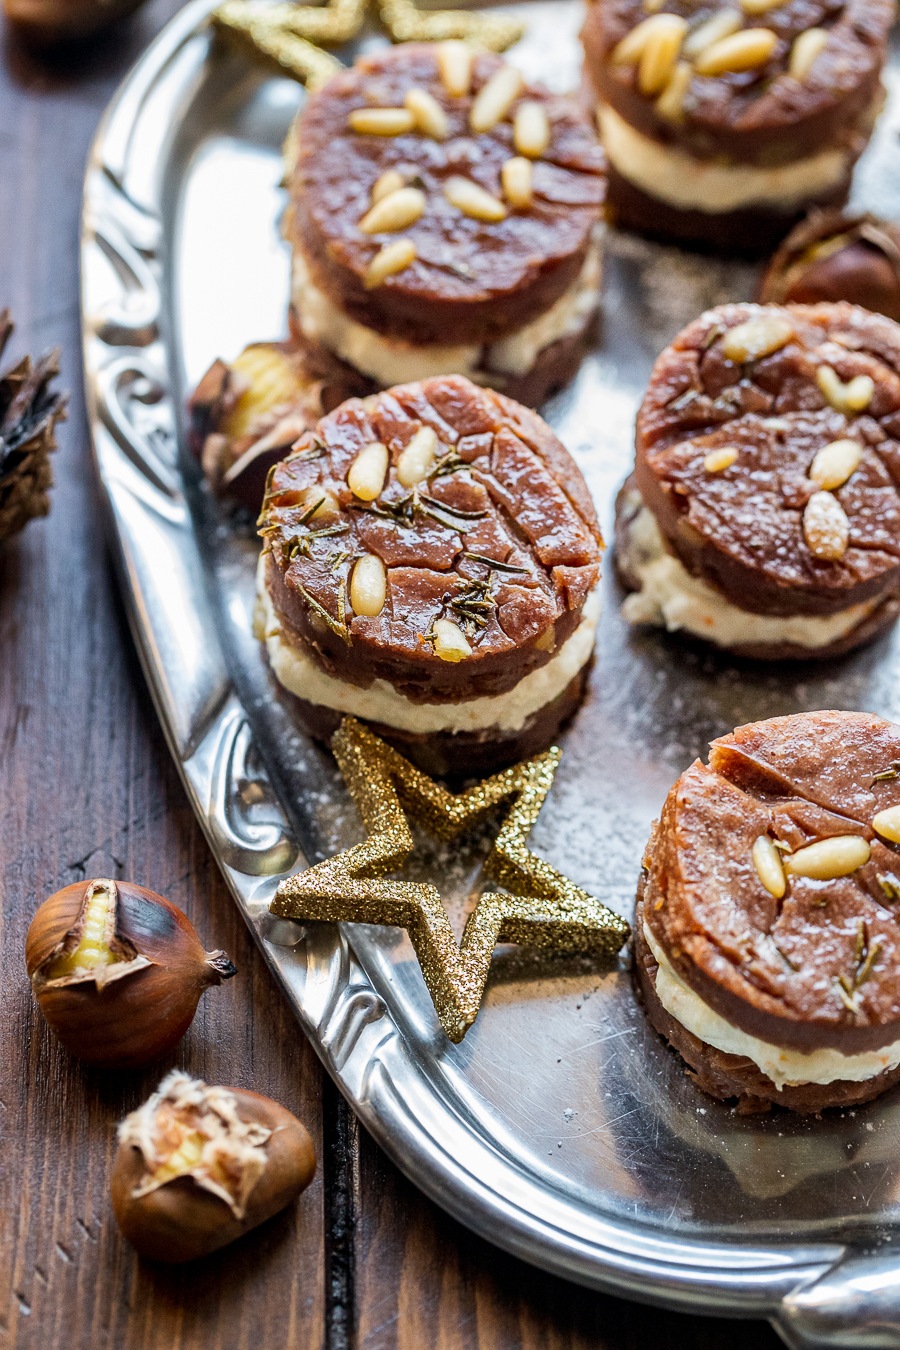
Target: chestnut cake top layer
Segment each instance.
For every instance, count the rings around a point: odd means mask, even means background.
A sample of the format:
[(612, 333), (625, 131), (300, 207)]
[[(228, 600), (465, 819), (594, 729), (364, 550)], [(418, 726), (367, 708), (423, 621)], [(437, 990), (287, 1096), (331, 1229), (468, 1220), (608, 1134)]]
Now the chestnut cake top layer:
[[(523, 83), (516, 71), (491, 53), (474, 56), (459, 44), (412, 44), (378, 52), (336, 76), (307, 103), (300, 120), (296, 164), (290, 178), (292, 207), (287, 231), (309, 265), (315, 282), (352, 318), (381, 333), (415, 343), (463, 344), (494, 341), (543, 314), (578, 279), (605, 196), (605, 161), (589, 118), (575, 101)], [(393, 110), (386, 126), (400, 128), (392, 134), (376, 134), (382, 111)], [(386, 255), (393, 271), (381, 278), (379, 267)], [(393, 191), (393, 211), (387, 204), (386, 189)], [(381, 219), (371, 214), (376, 197)]]
[(831, 1046), (850, 1054), (891, 1044), (900, 1035), (900, 848), (900, 728), (869, 713), (815, 712), (750, 724), (712, 743), (708, 767), (697, 760), (671, 789), (645, 858), (644, 921), (677, 973), (709, 1005), (733, 1025), (770, 1043), (806, 1050)]
[(709, 311), (680, 333), (657, 360), (637, 421), (635, 478), (642, 496), (683, 565), (744, 608), (760, 614), (827, 614), (898, 591), (900, 575), (900, 325), (848, 304), (785, 307), (736, 304)]
[(636, 129), (663, 141), (675, 141), (702, 157), (728, 155), (736, 160), (771, 165), (850, 141), (859, 129), (869, 130), (880, 99), (880, 76), (895, 8), (891, 0), (725, 0), (697, 5), (690, 0), (665, 0), (661, 6), (641, 0), (589, 0), (583, 35), (588, 71), (602, 98)]
[(293, 453), (273, 470), (264, 504), (261, 532), (266, 541), (267, 586), (286, 639), (310, 654), (330, 674), (358, 685), (384, 678), (409, 699), (432, 702), (504, 693), (535, 668), (547, 663), (578, 626), (585, 599), (598, 580), (602, 538), (586, 484), (567, 451), (536, 414), (459, 376), (433, 379), (343, 404), (298, 441)]

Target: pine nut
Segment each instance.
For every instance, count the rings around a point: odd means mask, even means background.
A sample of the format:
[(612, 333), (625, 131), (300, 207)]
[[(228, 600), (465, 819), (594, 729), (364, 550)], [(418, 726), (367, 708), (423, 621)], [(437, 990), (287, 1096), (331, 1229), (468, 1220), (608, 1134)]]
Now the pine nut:
[(838, 411), (846, 414), (863, 411), (867, 408), (874, 394), (875, 388), (874, 381), (868, 375), (858, 375), (845, 384), (830, 366), (821, 366), (815, 371), (818, 387), (829, 404)]
[(823, 490), (835, 490), (847, 482), (859, 466), (864, 449), (860, 443), (851, 439), (841, 439), (828, 444), (818, 451), (809, 470), (809, 478)]
[(451, 40), (439, 44), (437, 51), (437, 59), (441, 81), (449, 94), (453, 97), (465, 97), (470, 91), (473, 69), (474, 51), (465, 41)]
[[(656, 31), (665, 31), (670, 28), (672, 19), (678, 17), (667, 13), (657, 13), (639, 23), (617, 44), (610, 57), (610, 63), (617, 66), (636, 64), (640, 59), (647, 43)], [(681, 20), (684, 27), (683, 31), (687, 31), (685, 21)]]
[(666, 120), (677, 123), (683, 121), (685, 100), (694, 72), (689, 62), (681, 60), (677, 63), (666, 87), (656, 102), (655, 108), (658, 115)]
[(506, 117), (516, 99), (520, 96), (523, 86), (523, 77), (517, 69), (505, 64), (494, 73), (477, 94), (470, 112), (470, 126), (472, 131), (477, 134), (485, 133), (491, 130)]
[(359, 228), (365, 233), (369, 234), (398, 232), (407, 228), (418, 220), (424, 212), (426, 204), (426, 196), (419, 188), (403, 187), (389, 194), (373, 205), (360, 222)]
[(551, 128), (546, 109), (539, 103), (532, 101), (523, 101), (516, 110), (514, 121), (513, 143), (518, 154), (535, 159), (540, 158), (548, 149), (551, 138)]
[(351, 606), (355, 614), (366, 617), (377, 617), (382, 611), (385, 603), (387, 586), (386, 570), (381, 558), (373, 554), (365, 554), (356, 563), (353, 569), (350, 582), (349, 595)]
[(733, 9), (726, 9), (718, 12), (688, 35), (683, 44), (682, 53), (685, 58), (692, 61), (716, 42), (730, 36), (741, 28), (743, 20), (740, 12)]
[(372, 501), (376, 499), (383, 488), (388, 468), (389, 458), (387, 447), (379, 442), (373, 442), (366, 446), (355, 458), (348, 471), (347, 482), (353, 495), (364, 501)]
[(533, 202), (533, 169), (531, 160), (520, 155), (506, 161), (501, 168), (501, 180), (505, 198), (515, 209), (529, 209)]
[(841, 505), (830, 492), (818, 491), (810, 498), (803, 513), (803, 533), (811, 552), (818, 558), (829, 561), (838, 561), (844, 557), (849, 543), (849, 521)]
[(447, 139), (449, 132), (449, 124), (447, 116), (441, 105), (428, 91), (418, 88), (408, 90), (404, 101), (406, 108), (412, 113), (417, 129), (426, 136), (440, 142)]
[(503, 203), (471, 180), (460, 176), (453, 176), (445, 183), (444, 194), (448, 202), (469, 217), (484, 221), (493, 222), (502, 220), (508, 215)]
[(732, 466), (738, 460), (738, 450), (734, 447), (721, 447), (706, 455), (703, 462), (704, 469), (710, 473), (720, 473)]
[(372, 206), (393, 193), (405, 187), (406, 183), (402, 174), (397, 169), (390, 169), (383, 172), (372, 188), (370, 199)]
[(699, 74), (713, 76), (731, 72), (737, 72), (759, 68), (767, 63), (773, 55), (778, 43), (778, 36), (769, 29), (757, 28), (743, 30), (721, 40), (705, 50), (695, 62), (695, 68)]
[(412, 264), (417, 255), (414, 243), (408, 239), (400, 239), (385, 246), (371, 259), (364, 276), (364, 289), (373, 289), (378, 287), (389, 277), (403, 271)]
[(752, 16), (757, 16), (763, 14), (780, 7), (785, 3), (785, 0), (740, 0), (741, 8), (745, 14)]
[[(641, 93), (652, 97), (660, 94), (668, 83), (678, 58), (684, 36), (687, 31), (687, 22), (678, 16), (661, 13), (658, 26), (646, 41), (638, 63), (637, 83)], [(662, 20), (668, 21), (663, 25)]]
[(440, 619), (433, 624), (434, 644), (434, 653), (443, 660), (453, 662), (459, 662), (472, 654), (472, 648), (465, 635), (459, 627), (450, 620)]
[(348, 123), (351, 130), (358, 134), (390, 137), (410, 132), (414, 127), (414, 119), (412, 114), (407, 108), (361, 108), (349, 112)]
[(808, 77), (815, 62), (827, 44), (829, 35), (826, 29), (811, 28), (799, 35), (792, 44), (788, 65), (788, 74), (797, 80), (802, 82)]
[(411, 487), (427, 478), (435, 463), (438, 440), (435, 431), (430, 426), (422, 426), (416, 433), (400, 455), (397, 464), (397, 479), (403, 487)]
[(738, 325), (727, 332), (722, 339), (722, 350), (727, 359), (741, 363), (769, 355), (785, 346), (793, 335), (793, 329), (786, 319), (774, 314), (767, 314)]
[(755, 840), (751, 854), (755, 869), (764, 888), (776, 899), (782, 899), (786, 890), (786, 881), (783, 864), (779, 853), (769, 835), (761, 835)]
[(336, 497), (329, 490), (316, 487), (310, 487), (304, 493), (302, 502), (298, 503), (305, 512), (315, 503), (319, 503), (316, 509), (309, 518), (310, 521), (321, 521), (326, 518), (338, 514), (340, 508)]
[(896, 806), (877, 813), (872, 822), (873, 829), (883, 838), (895, 844), (900, 844), (900, 806)]
[(848, 875), (869, 861), (871, 851), (868, 843), (862, 836), (844, 835), (823, 839), (799, 849), (785, 858), (784, 867), (789, 874), (817, 880), (832, 880)]

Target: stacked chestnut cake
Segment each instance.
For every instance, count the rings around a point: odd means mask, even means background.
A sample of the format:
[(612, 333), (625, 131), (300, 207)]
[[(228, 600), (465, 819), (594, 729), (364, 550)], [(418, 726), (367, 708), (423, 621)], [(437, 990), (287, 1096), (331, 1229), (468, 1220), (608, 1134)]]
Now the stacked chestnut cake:
[(476, 773), (545, 749), (582, 698), (598, 620), (601, 535), (585, 482), (565, 449), (538, 415), (461, 377), (436, 378), (345, 403), (299, 439), (292, 453), (273, 471), (264, 503), (257, 628), (278, 681), (298, 697), (297, 712), (313, 735), (330, 736), (344, 712), (368, 720), (432, 773)]
[(617, 222), (660, 237), (755, 253), (772, 246), (811, 205), (840, 205), (846, 198), (854, 165), (866, 145), (883, 100), (881, 76), (894, 9), (892, 0), (723, 0), (699, 6), (689, 0), (590, 0), (583, 33), (587, 76), (599, 100), (598, 118), (610, 166), (610, 203)]
[(894, 622), (900, 607), (900, 494), (896, 479), (900, 453), (900, 325), (847, 303), (784, 307), (739, 304), (708, 311), (682, 332), (657, 360), (637, 421), (635, 469), (617, 502), (616, 549), (618, 572), (631, 593), (622, 609), (628, 621), (680, 630), (743, 656), (784, 660), (838, 654), (859, 646)]
[(526, 84), (519, 72), (496, 57), (455, 42), (435, 46), (407, 44), (364, 58), (310, 98), (287, 145), (290, 203), (284, 228), (293, 250), (292, 327), (316, 372), (358, 394), (439, 374), (461, 373), (535, 406), (574, 373), (586, 331), (598, 305), (601, 264), (601, 210), (605, 193), (604, 159), (590, 120), (575, 101)]
[(708, 766), (696, 760), (672, 788), (646, 851), (635, 922), (637, 981), (651, 1024), (680, 1052), (697, 1084), (714, 1098), (737, 1098), (740, 1111), (766, 1110), (773, 1102), (804, 1113), (867, 1101), (900, 1080), (900, 952), (896, 914), (900, 889), (900, 728), (869, 713), (817, 712), (751, 724), (713, 742)]

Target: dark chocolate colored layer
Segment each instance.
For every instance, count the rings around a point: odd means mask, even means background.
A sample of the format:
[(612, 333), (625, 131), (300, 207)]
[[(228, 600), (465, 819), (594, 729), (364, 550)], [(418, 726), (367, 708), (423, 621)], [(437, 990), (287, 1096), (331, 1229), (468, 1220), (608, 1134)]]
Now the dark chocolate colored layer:
[[(813, 712), (746, 725), (712, 743), (708, 767), (696, 760), (671, 789), (647, 849), (644, 918), (675, 970), (700, 998), (735, 1027), (772, 1044), (804, 1050), (832, 1047), (847, 1055), (877, 1049), (900, 1039), (900, 933), (897, 904), (884, 889), (900, 871), (900, 849), (876, 836), (871, 822), (879, 811), (900, 805), (900, 778), (892, 777), (894, 761), (900, 761), (900, 727), (867, 713)], [(818, 881), (789, 873), (784, 897), (777, 899), (761, 884), (751, 852), (760, 835), (779, 843), (786, 858), (812, 843), (841, 834), (864, 838), (871, 848), (870, 860), (844, 877)]]
[[(672, 548), (690, 572), (709, 582), (742, 608), (765, 615), (834, 614), (854, 604), (898, 594), (900, 580), (900, 325), (849, 305), (763, 307), (740, 304), (709, 311), (680, 333), (657, 360), (637, 422), (635, 475), (638, 488)], [(804, 534), (803, 512), (818, 487), (808, 475), (818, 450), (838, 439), (856, 440), (864, 449), (859, 467), (835, 494), (849, 522), (849, 544), (842, 558), (829, 561), (813, 554)], [(750, 319), (790, 323), (792, 337), (770, 355), (740, 363), (725, 357), (722, 344), (725, 333)], [(826, 401), (816, 373), (827, 365), (846, 383), (860, 374), (871, 377), (875, 390), (867, 407), (856, 415), (839, 412)], [(703, 463), (709, 452), (727, 447), (738, 449), (737, 461), (722, 472), (708, 472)]]
[[(492, 374), (489, 379), (492, 389), (530, 408), (539, 409), (542, 404), (574, 378), (583, 357), (593, 323), (591, 318), (582, 331), (560, 339), (541, 350), (532, 368), (523, 375)], [(379, 387), (375, 381), (357, 370), (321, 344), (311, 342), (302, 334), (292, 307), (290, 321), (292, 334), (296, 342), (303, 348), (308, 366), (325, 382), (329, 391), (341, 390), (341, 399), (332, 399), (331, 405), (349, 397), (365, 397), (376, 392)]]
[(825, 1109), (858, 1105), (874, 1099), (900, 1081), (900, 1067), (860, 1082), (837, 1080), (828, 1084), (805, 1084), (778, 1088), (750, 1059), (721, 1051), (696, 1037), (666, 1011), (657, 996), (655, 986), (657, 964), (643, 934), (643, 903), (639, 900), (636, 911), (634, 947), (634, 972), (637, 989), (650, 1023), (687, 1064), (689, 1077), (709, 1096), (722, 1101), (736, 1100), (738, 1114), (756, 1114), (769, 1111), (773, 1104), (803, 1114), (817, 1114)]
[[(462, 779), (492, 773), (543, 751), (555, 741), (565, 724), (574, 716), (584, 696), (590, 667), (589, 662), (573, 679), (560, 695), (528, 718), (520, 730), (512, 732), (489, 728), (476, 732), (414, 734), (378, 723), (366, 723), (378, 734), (394, 746), (424, 772), (437, 777)], [(291, 701), (298, 720), (309, 734), (327, 744), (342, 720), (342, 714), (292, 696)]]
[[(527, 673), (547, 663), (579, 625), (584, 601), (597, 580), (602, 542), (594, 509), (582, 476), (566, 450), (536, 414), (457, 375), (403, 386), (366, 400), (350, 400), (320, 422), (274, 472), (266, 500), (267, 586), (287, 640), (305, 646), (329, 674), (363, 686), (380, 677), (412, 700), (435, 702), (499, 694), (512, 689)], [(357, 557), (366, 552), (380, 557), (388, 573), (387, 600), (378, 617), (355, 616), (349, 599), (351, 570)], [(382, 491), (373, 503), (353, 498), (346, 477), (360, 450), (375, 441), (387, 445), (392, 463)], [(404, 448), (424, 425), (434, 429), (438, 438), (436, 471), (413, 490), (399, 485), (395, 467)], [(431, 632), (437, 619), (447, 619), (468, 630), (472, 654), (455, 663), (437, 656)], [(301, 523), (325, 493), (334, 503), (326, 515)]]
[(774, 249), (812, 205), (838, 207), (845, 203), (850, 187), (850, 176), (836, 189), (812, 201), (806, 200), (788, 213), (763, 207), (752, 207), (723, 212), (684, 210), (649, 195), (621, 174), (610, 164), (608, 174), (610, 217), (616, 225), (665, 242), (673, 242), (740, 257), (757, 257)]
[[(869, 125), (879, 96), (880, 75), (885, 61), (887, 38), (895, 13), (891, 0), (789, 0), (761, 15), (744, 15), (743, 28), (768, 28), (779, 37), (771, 60), (753, 70), (692, 78), (685, 101), (683, 121), (674, 124), (657, 114), (655, 96), (644, 96), (637, 87), (635, 65), (612, 66), (608, 58), (621, 39), (648, 16), (642, 0), (589, 0), (583, 36), (589, 73), (602, 99), (611, 104), (627, 123), (655, 139), (680, 145), (700, 158), (719, 157), (766, 166), (788, 162), (827, 147), (838, 146)], [(829, 30), (829, 42), (802, 83), (787, 73), (792, 42), (799, 34), (815, 26)], [(727, 0), (698, 9), (690, 0), (666, 0), (664, 10), (688, 18), (693, 30), (715, 11), (736, 8)]]
[[(551, 146), (534, 165), (534, 202), (527, 210), (510, 210), (504, 221), (488, 223), (465, 216), (445, 200), (443, 188), (450, 176), (461, 175), (500, 197), (500, 167), (515, 153), (509, 117), (491, 131), (475, 136), (468, 127), (473, 96), (503, 62), (489, 53), (476, 57), (472, 95), (453, 99), (440, 81), (435, 47), (409, 44), (376, 52), (335, 77), (308, 101), (301, 117), (298, 161), (290, 181), (292, 205), (290, 233), (310, 264), (316, 284), (348, 315), (376, 331), (414, 342), (451, 344), (494, 341), (545, 313), (580, 274), (605, 194), (605, 162), (590, 119), (575, 100), (529, 85), (521, 97), (543, 104), (552, 124)], [(389, 168), (422, 185), (428, 199), (424, 216), (402, 233), (416, 244), (417, 260), (373, 290), (366, 290), (362, 279), (375, 252), (399, 235), (366, 235), (358, 224), (369, 209), (373, 184)], [(355, 134), (347, 128), (348, 113), (366, 106), (402, 106), (407, 90), (424, 88), (440, 102), (450, 120), (450, 136), (442, 143), (415, 132), (393, 137)]]
[[(889, 630), (900, 615), (900, 595), (895, 594), (883, 601), (846, 634), (823, 646), (815, 648), (789, 642), (767, 643), (742, 643), (726, 649), (740, 659), (766, 661), (815, 661), (839, 657), (875, 640)], [(628, 549), (628, 533), (636, 513), (630, 498), (635, 490), (635, 481), (632, 475), (626, 481), (617, 496), (615, 513), (614, 560), (617, 575), (625, 590), (638, 591), (642, 588), (639, 578), (630, 571), (625, 560)], [(684, 630), (679, 630), (674, 636), (693, 644), (706, 645), (712, 640)]]

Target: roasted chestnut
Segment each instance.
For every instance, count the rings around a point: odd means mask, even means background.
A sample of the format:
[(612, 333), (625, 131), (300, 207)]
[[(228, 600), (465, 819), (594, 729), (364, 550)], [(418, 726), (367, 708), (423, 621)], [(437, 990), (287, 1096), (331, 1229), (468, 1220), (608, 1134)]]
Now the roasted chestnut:
[(258, 512), (269, 469), (288, 454), (293, 443), (323, 414), (322, 383), (306, 371), (302, 358), (283, 344), (260, 343), (249, 346), (230, 364), (217, 359), (199, 382), (189, 401), (189, 441), (211, 485), (218, 495)]
[(761, 302), (814, 304), (821, 302), (847, 301), (900, 321), (900, 227), (868, 214), (847, 214), (834, 210), (814, 212), (796, 227), (773, 257), (760, 287)]
[(48, 1024), (69, 1051), (87, 1062), (117, 1068), (135, 1068), (165, 1054), (181, 1039), (193, 1019), (202, 991), (237, 973), (223, 951), (205, 952), (191, 923), (182, 911), (158, 894), (132, 883), (98, 879), (69, 886), (52, 895), (36, 912), (26, 937), (26, 966), (37, 1002)]
[(172, 1264), (200, 1258), (235, 1240), (287, 1206), (312, 1180), (317, 1162), (308, 1130), (286, 1109), (270, 1099), (250, 1091), (209, 1085), (175, 1070), (164, 1079), (156, 1093), (121, 1123), (118, 1134), (119, 1144), (111, 1176), (111, 1199), (120, 1230), (143, 1257)]

